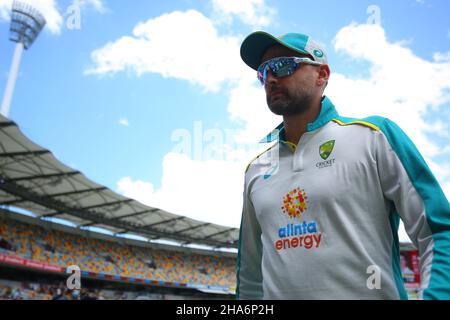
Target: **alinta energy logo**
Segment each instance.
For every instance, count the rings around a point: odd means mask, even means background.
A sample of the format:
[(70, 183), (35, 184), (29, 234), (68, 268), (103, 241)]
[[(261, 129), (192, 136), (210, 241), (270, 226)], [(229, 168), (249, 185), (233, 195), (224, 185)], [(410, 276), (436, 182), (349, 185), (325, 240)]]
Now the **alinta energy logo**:
[(283, 197), (283, 206), (281, 207), (284, 213), (288, 214), (292, 218), (300, 218), (301, 214), (307, 209), (307, 196), (304, 190), (299, 188), (295, 188), (295, 189), (291, 191)]
[(283, 227), (279, 228), (278, 235), (279, 239), (275, 241), (275, 247), (278, 252), (288, 249), (301, 248), (310, 249), (314, 247), (318, 248), (320, 244), (322, 234), (317, 229), (317, 225), (316, 221), (300, 221), (302, 214), (305, 213), (308, 208), (308, 197), (306, 191), (300, 188), (295, 188), (283, 197), (283, 205), (281, 208), (284, 214), (287, 214), (290, 218), (298, 221), (300, 223), (290, 223)]

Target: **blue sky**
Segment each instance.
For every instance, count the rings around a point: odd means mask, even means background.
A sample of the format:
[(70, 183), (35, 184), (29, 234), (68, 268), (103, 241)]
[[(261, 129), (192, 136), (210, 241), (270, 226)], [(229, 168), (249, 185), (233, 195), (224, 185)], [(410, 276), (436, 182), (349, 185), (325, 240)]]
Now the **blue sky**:
[[(255, 143), (281, 119), (270, 114), (265, 106), (263, 89), (258, 86), (255, 74), (239, 60), (239, 44), (253, 30), (264, 30), (277, 35), (289, 32), (308, 33), (326, 48), (332, 72), (329, 89), (326, 93), (344, 116), (368, 116), (374, 114), (390, 117), (408, 133), (421, 151), (449, 197), (450, 193), (450, 49), (450, 2), (445, 0), (366, 1), (362, 0), (275, 1), (263, 0), (159, 1), (79, 0), (72, 1), (26, 0), (40, 9), (49, 22), (33, 46), (24, 53), (9, 115), (29, 138), (53, 152), (58, 159), (81, 172), (94, 181), (150, 205), (198, 219), (239, 227), (244, 167), (252, 157)], [(4, 92), (15, 43), (8, 41), (10, 0), (0, 0), (0, 94)], [(75, 5), (80, 11), (79, 29), (68, 26), (75, 16), (69, 9)], [(374, 24), (374, 12), (379, 13), (380, 21)]]

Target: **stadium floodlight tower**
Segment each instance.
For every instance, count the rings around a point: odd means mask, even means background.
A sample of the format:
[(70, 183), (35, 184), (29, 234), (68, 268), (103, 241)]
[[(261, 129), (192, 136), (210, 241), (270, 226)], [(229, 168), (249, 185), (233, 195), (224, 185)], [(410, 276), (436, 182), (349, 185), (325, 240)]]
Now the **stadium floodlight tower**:
[(16, 46), (11, 67), (7, 84), (4, 95), (0, 112), (6, 117), (8, 117), (12, 97), (17, 76), (21, 57), (24, 48), (29, 49), (45, 25), (46, 21), (42, 14), (30, 5), (24, 2), (14, 1), (12, 6), (10, 32), (10, 40), (16, 42)]

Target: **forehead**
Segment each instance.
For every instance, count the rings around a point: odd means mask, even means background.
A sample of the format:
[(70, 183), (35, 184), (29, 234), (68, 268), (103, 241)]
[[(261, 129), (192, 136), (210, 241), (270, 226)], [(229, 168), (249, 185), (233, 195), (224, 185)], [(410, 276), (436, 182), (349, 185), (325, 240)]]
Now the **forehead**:
[(261, 59), (260, 63), (262, 63), (273, 58), (277, 57), (288, 56), (305, 57), (309, 57), (309, 55), (303, 54), (288, 48), (278, 44), (270, 47), (266, 50)]

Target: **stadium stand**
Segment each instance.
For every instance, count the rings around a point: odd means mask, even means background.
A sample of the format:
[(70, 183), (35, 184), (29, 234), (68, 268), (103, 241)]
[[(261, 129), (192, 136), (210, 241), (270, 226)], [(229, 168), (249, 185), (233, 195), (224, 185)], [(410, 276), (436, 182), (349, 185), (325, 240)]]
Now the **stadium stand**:
[(191, 295), (168, 294), (154, 293), (127, 290), (97, 289), (68, 290), (62, 283), (54, 282), (46, 282), (42, 283), (36, 282), (22, 281), (0, 280), (0, 300), (164, 300), (187, 299), (197, 299), (199, 298)]
[[(196, 220), (168, 212), (162, 209), (145, 205), (133, 199), (128, 198), (92, 181), (80, 172), (63, 164), (48, 150), (39, 146), (24, 135), (13, 121), (0, 115), (0, 197), (0, 276), (1, 294), (10, 298), (30, 297), (39, 298), (49, 297), (28, 294), (30, 286), (40, 288), (42, 284), (19, 278), (9, 285), (1, 283), (10, 280), (25, 269), (31, 270), (45, 278), (51, 277), (48, 272), (67, 278), (71, 265), (79, 266), (83, 280), (95, 279), (98, 286), (103, 286), (102, 282), (119, 283), (130, 283), (137, 286), (146, 286), (163, 291), (166, 297), (174, 293), (177, 298), (183, 294), (194, 295), (200, 292), (213, 297), (217, 295), (234, 296), (236, 253), (230, 252), (237, 249), (239, 229)], [(58, 288), (62, 292), (64, 287), (52, 283), (49, 290), (44, 290), (44, 294), (55, 296)], [(55, 218), (77, 227), (65, 227), (49, 221)], [(90, 228), (99, 228), (111, 234), (107, 236), (92, 232)], [(33, 217), (23, 218), (22, 214), (13, 213), (9, 209), (28, 212)], [(148, 242), (125, 239), (131, 235), (140, 237)], [(162, 245), (154, 241), (169, 241), (178, 245)], [(4, 271), (12, 266), (14, 271)], [(173, 291), (165, 291), (169, 287)]]
[[(25, 223), (0, 216), (0, 254), (10, 255), (63, 268), (76, 264), (82, 271), (92, 272), (104, 276), (118, 276), (131, 279), (143, 279), (166, 283), (174, 283), (189, 286), (209, 286), (231, 288), (235, 286), (235, 275), (236, 259), (232, 257), (209, 255), (169, 250), (153, 249), (149, 247), (141, 247), (115, 242), (80, 236)], [(47, 299), (55, 293), (47, 291), (40, 293), (36, 290), (30, 290), (26, 284), (20, 288), (16, 285), (16, 292), (6, 293), (8, 286), (0, 284), (0, 296), (7, 295), (11, 297), (19, 294), (30, 299)]]

